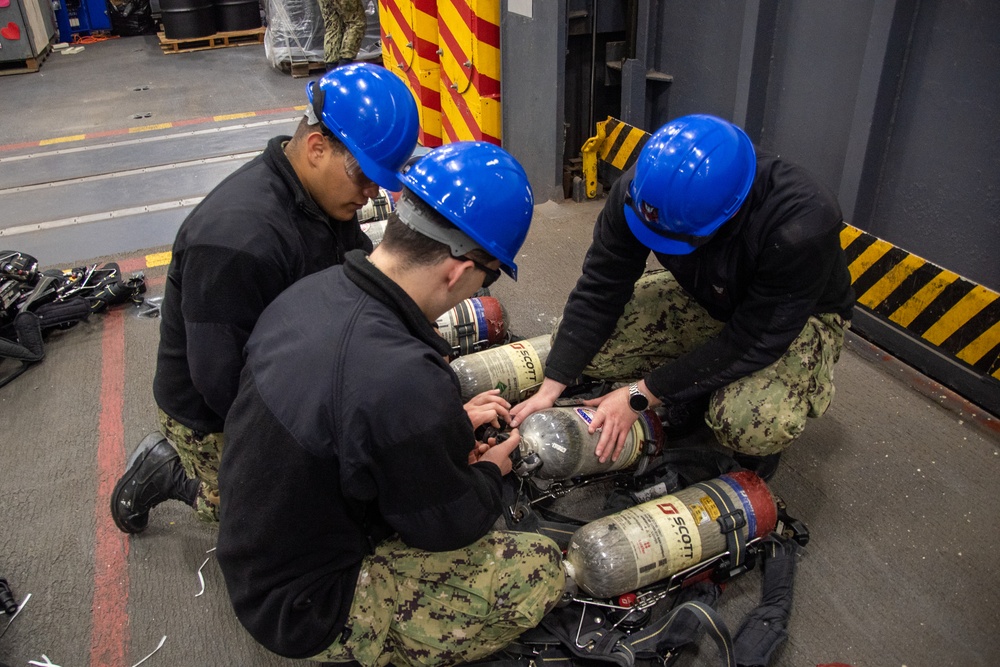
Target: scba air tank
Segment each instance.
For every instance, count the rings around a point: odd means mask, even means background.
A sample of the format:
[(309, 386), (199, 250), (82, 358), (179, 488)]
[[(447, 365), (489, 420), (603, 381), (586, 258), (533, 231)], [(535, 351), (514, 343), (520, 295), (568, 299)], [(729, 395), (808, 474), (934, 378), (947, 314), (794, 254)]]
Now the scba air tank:
[(483, 392), (495, 388), (500, 390), (500, 395), (512, 403), (523, 400), (536, 392), (544, 377), (544, 365), (550, 349), (550, 335), (544, 335), (488, 349), (453, 360), (451, 365), (459, 379), (462, 398), (466, 401)]
[(590, 434), (588, 430), (597, 409), (586, 407), (558, 407), (539, 411), (528, 416), (519, 428), (521, 439), (519, 449), (522, 459), (536, 453), (543, 464), (532, 475), (543, 479), (562, 480), (579, 476), (642, 467), (661, 450), (663, 442), (663, 429), (659, 418), (651, 411), (643, 412), (633, 423), (617, 461), (612, 461), (610, 456), (602, 463), (594, 453), (601, 435), (600, 431)]
[(674, 494), (661, 497), (594, 521), (582, 527), (571, 537), (565, 561), (567, 572), (584, 591), (597, 598), (613, 597), (644, 587), (720, 554), (727, 550), (726, 535), (716, 520), (726, 511), (711, 496), (723, 493), (732, 506), (743, 511), (745, 522), (738, 529), (747, 540), (765, 536), (775, 529), (777, 518), (775, 501), (764, 481), (752, 472), (740, 471), (725, 474), (715, 479), (693, 485)]
[(467, 298), (436, 320), (436, 325), (439, 333), (452, 347), (454, 355), (464, 355), (479, 351), (491, 346), (504, 343), (507, 337), (506, 313), (500, 302), (493, 296)]

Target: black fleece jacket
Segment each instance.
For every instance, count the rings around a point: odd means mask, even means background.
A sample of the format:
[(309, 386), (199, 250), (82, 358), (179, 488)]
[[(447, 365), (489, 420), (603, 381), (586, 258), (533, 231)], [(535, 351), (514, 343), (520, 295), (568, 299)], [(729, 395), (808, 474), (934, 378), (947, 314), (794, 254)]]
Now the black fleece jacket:
[(371, 251), (372, 245), (355, 220), (339, 221), (327, 216), (306, 192), (282, 149), (289, 136), (271, 138), (264, 152), (220, 182), (191, 213), (180, 227), (175, 241), (161, 308), (161, 332), (154, 383), (154, 398), (162, 410), (182, 424), (203, 433), (222, 432), (225, 416), (236, 395), (243, 361), (243, 347), (263, 309), (288, 286), (304, 276), (342, 262), (346, 251), (359, 248)]
[[(834, 313), (850, 319), (855, 298), (839, 237), (842, 215), (834, 196), (804, 169), (758, 149), (757, 173), (746, 201), (733, 218), (725, 222), (709, 242), (687, 255), (654, 254), (661, 265), (672, 273), (682, 287), (716, 319), (726, 323), (721, 333), (699, 348), (652, 371), (643, 378), (650, 391), (668, 405), (694, 400), (773, 363), (785, 352), (813, 314)], [(625, 194), (635, 170), (628, 171), (614, 184), (594, 229), (593, 242), (585, 258), (582, 274), (569, 298), (562, 321), (546, 364), (546, 376), (566, 384), (576, 379), (609, 336), (632, 295), (635, 281), (643, 274), (650, 251), (631, 233), (623, 213)]]
[(494, 463), (467, 463), (475, 441), (472, 426), (464, 410), (457, 378), (444, 358), (451, 350), (408, 296), (357, 251), (349, 254), (344, 264), (303, 279), (279, 296), (263, 314), (247, 345), (247, 359), (238, 395), (225, 425), (226, 444), (220, 471), (221, 519), (217, 555), (237, 617), (256, 640), (275, 653), (295, 659), (313, 656), (333, 643), (345, 626), (362, 558), (379, 542), (395, 532), (410, 547), (441, 552), (467, 546), (487, 533), (502, 511), (500, 470)]

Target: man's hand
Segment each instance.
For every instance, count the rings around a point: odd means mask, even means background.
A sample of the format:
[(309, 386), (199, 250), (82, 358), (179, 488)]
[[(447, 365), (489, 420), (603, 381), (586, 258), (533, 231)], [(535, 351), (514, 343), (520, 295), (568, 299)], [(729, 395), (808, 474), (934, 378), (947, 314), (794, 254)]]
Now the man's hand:
[(479, 394), (468, 401), (464, 406), (474, 430), (485, 424), (490, 424), (498, 429), (502, 428), (500, 421), (509, 422), (510, 418), (509, 408), (510, 404), (499, 395), (499, 389), (493, 389)]
[(489, 451), (491, 444), (488, 443), (476, 442), (474, 447), (469, 454), (468, 461), (470, 466), (471, 465), (477, 462), (481, 459), (482, 455)]
[(625, 441), (637, 415), (628, 405), (628, 388), (624, 387), (597, 398), (582, 402), (586, 406), (597, 408), (588, 429), (589, 433), (599, 432), (600, 436), (595, 453), (602, 464), (611, 456), (612, 461), (617, 461), (624, 446)]
[[(600, 397), (582, 402), (586, 406), (597, 408), (593, 419), (588, 428), (589, 434), (600, 431), (601, 435), (595, 451), (596, 455), (603, 464), (610, 456), (612, 461), (617, 461), (621, 453), (630, 430), (638, 416), (630, 407), (628, 385)], [(650, 408), (661, 403), (656, 397), (650, 395), (643, 381), (639, 381), (639, 387), (650, 399)]]
[(566, 385), (546, 377), (539, 389), (532, 397), (518, 404), (510, 410), (510, 426), (515, 427), (521, 424), (525, 418), (534, 412), (552, 407), (555, 401), (562, 393), (566, 389)]
[(491, 462), (498, 466), (502, 475), (508, 474), (512, 469), (511, 453), (516, 449), (520, 441), (520, 435), (517, 430), (513, 430), (506, 439), (498, 443), (493, 438), (491, 444), (477, 443), (477, 447), (470, 454), (469, 459), (470, 465), (477, 462)]

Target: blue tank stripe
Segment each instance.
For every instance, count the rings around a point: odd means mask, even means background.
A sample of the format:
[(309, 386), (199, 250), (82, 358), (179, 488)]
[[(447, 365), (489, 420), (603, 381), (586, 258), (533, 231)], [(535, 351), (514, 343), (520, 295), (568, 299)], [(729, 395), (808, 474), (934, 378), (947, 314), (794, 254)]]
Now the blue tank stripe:
[(754, 510), (745, 491), (741, 485), (725, 475), (718, 478), (718, 479), (726, 483), (729, 487), (733, 489), (740, 500), (745, 512), (748, 527), (747, 540), (753, 539), (756, 534), (756, 519)]
[(473, 305), (474, 314), (476, 323), (476, 328), (478, 341), (486, 343), (489, 339), (489, 331), (485, 316), (485, 309), (480, 299), (472, 299), (471, 302)]

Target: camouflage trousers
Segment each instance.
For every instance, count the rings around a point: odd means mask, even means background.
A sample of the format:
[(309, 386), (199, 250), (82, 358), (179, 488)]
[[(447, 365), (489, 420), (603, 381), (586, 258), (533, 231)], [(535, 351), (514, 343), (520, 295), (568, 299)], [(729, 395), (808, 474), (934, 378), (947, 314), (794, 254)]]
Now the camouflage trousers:
[(533, 533), (499, 531), (490, 533), (466, 548), (448, 552), (428, 552), (408, 547), (395, 537), (379, 545), (374, 554), (364, 558), (349, 616), (347, 639), (336, 643), (310, 660), (340, 662), (356, 661), (364, 667), (453, 665), (482, 658), (503, 648), (526, 630), (535, 627), (561, 597), (565, 583), (560, 550), (549, 538)]
[[(710, 398), (706, 421), (722, 445), (741, 453), (760, 456), (780, 452), (803, 432), (807, 418), (821, 416), (828, 408), (834, 395), (833, 368), (840, 355), (848, 322), (835, 313), (810, 317), (802, 331), (780, 358), (770, 365), (713, 392)], [(636, 284), (634, 293), (610, 338), (583, 373), (600, 379), (632, 381), (696, 348), (723, 330), (724, 323), (713, 319), (677, 282), (668, 271), (659, 270), (645, 274)]]
[(324, 57), (326, 63), (334, 63), (341, 58), (354, 59), (357, 55), (366, 30), (366, 15), (363, 7), (362, 0), (320, 0), (320, 7), (324, 22), (325, 29), (324, 42)]
[(203, 433), (195, 431), (171, 418), (162, 410), (158, 409), (158, 415), (161, 431), (176, 448), (182, 465), (188, 478), (201, 480), (201, 482), (194, 508), (199, 519), (208, 522), (218, 522), (219, 493), (218, 486), (218, 470), (224, 443), (223, 433)]

